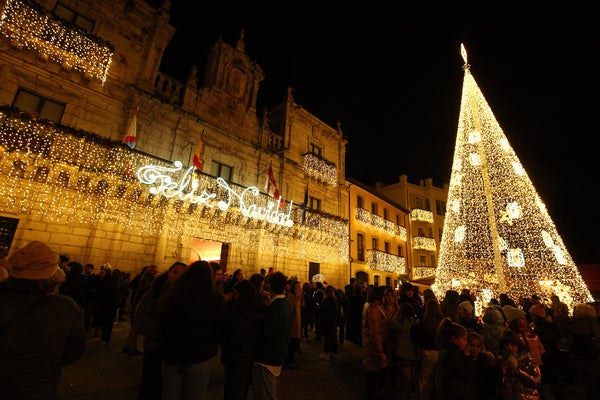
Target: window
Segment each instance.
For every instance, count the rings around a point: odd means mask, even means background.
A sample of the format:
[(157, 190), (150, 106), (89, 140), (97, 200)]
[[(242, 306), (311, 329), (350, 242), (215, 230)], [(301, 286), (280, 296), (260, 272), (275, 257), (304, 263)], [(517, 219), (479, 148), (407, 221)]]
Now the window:
[(44, 98), (31, 92), (19, 88), (13, 102), (12, 106), (18, 108), (22, 111), (32, 114), (37, 114), (40, 119), (52, 121), (56, 123), (60, 123), (65, 109), (65, 105), (49, 99)]
[(88, 190), (87, 189), (90, 181), (90, 178), (86, 176), (80, 176), (77, 181), (76, 185), (76, 189), (83, 192)]
[(445, 215), (446, 211), (446, 203), (442, 201), (438, 200), (436, 200), (436, 211), (437, 215)]
[(430, 266), (434, 268), (436, 267), (436, 259), (435, 255), (431, 255), (430, 258), (430, 262), (431, 260)]
[(54, 10), (54, 15), (59, 18), (64, 20), (76, 27), (88, 33), (92, 33), (94, 26), (94, 21), (93, 21), (78, 14), (73, 10), (63, 5), (64, 4), (57, 3)]
[(363, 234), (359, 233), (357, 235), (357, 255), (358, 261), (365, 261), (365, 239)]
[(403, 249), (401, 245), (398, 245), (397, 248), (398, 256), (402, 257), (403, 253)]
[(323, 156), (322, 155), (322, 151), (321, 147), (314, 145), (316, 144), (311, 143), (309, 146), (309, 151), (310, 153), (319, 157)]
[(425, 199), (425, 209), (429, 211), (431, 210), (430, 204), (430, 200), (429, 199)]
[(384, 249), (385, 253), (390, 253), (390, 243), (387, 241), (385, 241), (384, 244)]
[(428, 229), (428, 236), (429, 238), (433, 238), (433, 230), (430, 226)]
[(386, 286), (391, 286), (391, 276), (390, 278), (389, 276), (385, 278)]
[(56, 181), (56, 185), (62, 187), (67, 187), (70, 179), (70, 174), (66, 171), (61, 171), (58, 176)]
[(388, 209), (384, 208), (383, 211), (383, 217), (385, 220), (389, 220), (389, 214)]
[(12, 167), (9, 173), (9, 176), (16, 176), (20, 178), (25, 178), (25, 176), (27, 165), (24, 161), (20, 160), (15, 160), (12, 165)]
[(5, 249), (10, 249), (15, 235), (19, 220), (13, 218), (0, 216), (0, 246), (7, 248)]
[(443, 228), (438, 228), (438, 236), (440, 242), (442, 239), (443, 232)]
[(420, 265), (421, 266), (427, 266), (426, 261), (426, 256), (422, 255), (420, 257), (419, 255)]
[(310, 197), (309, 200), (309, 208), (312, 210), (317, 211), (321, 211), (321, 199)]
[(36, 169), (35, 174), (33, 180), (37, 182), (45, 183), (46, 182), (49, 175), (50, 171), (49, 167), (45, 166), (40, 166)]
[(378, 238), (374, 237), (372, 239), (372, 248), (373, 250), (377, 250), (378, 248)]
[(420, 197), (416, 197), (415, 200), (415, 208), (419, 209), (423, 209), (423, 199)]
[(396, 215), (396, 225), (397, 225), (401, 226), (400, 215)]
[(379, 286), (380, 284), (380, 277), (379, 275), (375, 275), (374, 278), (374, 286)]
[(222, 164), (216, 161), (212, 161), (211, 166), (211, 170), (210, 174), (216, 177), (224, 178), (223, 179), (228, 182), (231, 182), (232, 174), (232, 167)]
[(373, 215), (378, 215), (378, 204), (376, 202), (372, 202), (371, 205), (371, 211)]
[(418, 227), (417, 230), (417, 235), (420, 237), (425, 237), (425, 235), (424, 228), (422, 227)]
[(357, 196), (357, 207), (360, 208), (364, 208), (364, 200), (362, 196)]

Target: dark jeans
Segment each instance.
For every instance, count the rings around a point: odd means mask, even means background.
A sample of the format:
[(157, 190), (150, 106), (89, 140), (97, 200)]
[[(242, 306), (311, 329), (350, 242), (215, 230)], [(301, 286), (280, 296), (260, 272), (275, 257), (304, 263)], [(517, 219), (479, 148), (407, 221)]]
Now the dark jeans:
[(326, 353), (332, 353), (337, 354), (337, 330), (335, 325), (331, 326), (323, 326), (324, 352)]
[(224, 386), (224, 400), (246, 400), (248, 397), (249, 388), (252, 382), (252, 373), (253, 363), (237, 365), (230, 365), (225, 367)]
[(345, 318), (339, 321), (338, 330), (338, 342), (340, 345), (344, 343), (345, 337), (346, 325)]
[(141, 380), (138, 395), (138, 400), (160, 400), (162, 391), (162, 375), (161, 368), (162, 360), (160, 354), (160, 350), (154, 350), (152, 351), (144, 350), (143, 357), (143, 366)]
[(113, 324), (116, 312), (116, 309), (110, 310), (100, 310), (98, 314), (100, 322), (101, 334), (101, 340), (108, 342), (110, 341), (112, 336)]

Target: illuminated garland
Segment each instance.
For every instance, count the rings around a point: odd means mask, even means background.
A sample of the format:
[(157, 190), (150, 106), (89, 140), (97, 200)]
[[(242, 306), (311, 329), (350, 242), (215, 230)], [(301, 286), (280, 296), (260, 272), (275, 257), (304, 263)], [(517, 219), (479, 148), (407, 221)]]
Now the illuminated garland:
[(502, 293), (506, 293), (515, 300), (536, 294), (548, 297), (556, 292), (570, 308), (575, 303), (594, 301), (564, 244), (546, 208), (499, 125), (471, 73), (465, 57), (464, 80), (459, 121), (448, 198), (449, 207), (446, 214), (435, 281), (433, 288), (437, 296), (443, 296), (446, 290), (467, 288), (476, 293), (480, 299), (486, 302)]
[(432, 212), (428, 210), (419, 209), (415, 208), (410, 211), (410, 216), (412, 221), (421, 221), (431, 223), (435, 222), (434, 221)]
[(312, 153), (307, 153), (303, 155), (304, 163), (304, 171), (307, 176), (312, 177), (320, 181), (328, 184), (332, 186), (337, 186), (337, 169), (335, 164), (321, 158)]
[(387, 220), (380, 216), (376, 215), (372, 215), (371, 212), (363, 208), (357, 207), (356, 210), (355, 219), (361, 224), (382, 232), (388, 233), (389, 235), (394, 236), (394, 235), (399, 236), (401, 240), (406, 241), (407, 238), (406, 233), (406, 228), (401, 226), (396, 227), (396, 225), (391, 221)]
[(0, 34), (9, 39), (14, 47), (23, 48), (38, 53), (41, 58), (49, 59), (57, 63), (67, 70), (73, 69), (81, 72), (85, 75), (98, 80), (104, 84), (110, 67), (114, 50), (110, 44), (71, 26), (66, 26), (63, 21), (44, 11), (36, 3), (17, 0), (7, 0), (6, 5), (0, 17)]
[[(348, 220), (322, 212), (307, 211), (304, 225), (297, 222), (292, 228), (244, 216), (236, 205), (225, 211), (155, 194), (149, 193), (148, 188), (135, 178), (135, 171), (148, 164), (170, 167), (170, 163), (130, 149), (125, 145), (93, 134), (27, 118), (25, 114), (3, 106), (0, 113), (0, 211), (31, 215), (35, 220), (87, 226), (104, 223), (116, 224), (136, 235), (161, 235), (194, 237), (200, 235), (235, 244), (243, 251), (256, 251), (257, 247), (266, 254), (276, 254), (281, 251), (288, 257), (302, 260), (318, 258), (324, 262), (346, 263), (348, 259)], [(200, 187), (210, 192), (224, 191), (215, 178), (200, 174)], [(294, 221), (301, 221), (303, 210), (295, 204), (290, 215)], [(263, 193), (255, 201), (265, 207), (273, 198)]]
[(379, 271), (390, 272), (400, 275), (401, 274), (407, 274), (405, 258), (403, 257), (387, 253), (379, 250), (369, 249), (367, 252), (367, 264), (370, 269)]
[(418, 236), (414, 236), (412, 242), (412, 248), (415, 250), (420, 250), (435, 251), (437, 250), (435, 240), (432, 238)]

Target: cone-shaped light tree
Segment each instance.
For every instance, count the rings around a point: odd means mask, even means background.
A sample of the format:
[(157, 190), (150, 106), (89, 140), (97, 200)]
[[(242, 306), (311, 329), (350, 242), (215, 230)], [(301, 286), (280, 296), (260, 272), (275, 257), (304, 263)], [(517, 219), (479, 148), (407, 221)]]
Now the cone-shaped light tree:
[(460, 290), (466, 288), (476, 293), (482, 305), (504, 292), (515, 300), (535, 294), (549, 296), (556, 293), (571, 309), (573, 304), (594, 301), (562, 240), (545, 206), (503, 132), (470, 71), (465, 49), (461, 44), (461, 53), (465, 62), (463, 87), (458, 125), (439, 260), (433, 290), (441, 298), (448, 289)]

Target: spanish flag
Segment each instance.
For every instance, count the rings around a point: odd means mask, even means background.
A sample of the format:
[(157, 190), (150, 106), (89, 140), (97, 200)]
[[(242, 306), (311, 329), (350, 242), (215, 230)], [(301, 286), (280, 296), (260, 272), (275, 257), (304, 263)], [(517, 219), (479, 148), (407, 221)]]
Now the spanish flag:
[(193, 158), (193, 163), (197, 172), (201, 172), (202, 170), (202, 146), (203, 148), (202, 136), (201, 136), (198, 142)]
[(124, 138), (123, 143), (127, 144), (133, 150), (137, 141), (137, 137), (136, 133), (137, 129), (137, 118), (139, 110), (139, 106), (137, 106), (127, 128), (127, 130)]

